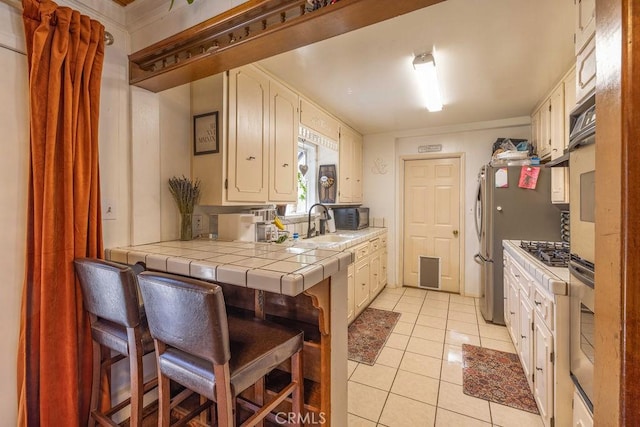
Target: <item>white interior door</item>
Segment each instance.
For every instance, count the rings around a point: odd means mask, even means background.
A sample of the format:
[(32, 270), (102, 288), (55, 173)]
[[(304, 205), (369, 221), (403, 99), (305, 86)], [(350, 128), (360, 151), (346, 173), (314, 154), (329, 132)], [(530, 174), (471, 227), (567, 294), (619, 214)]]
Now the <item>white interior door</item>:
[(405, 286), (418, 286), (418, 274), (419, 256), (429, 256), (440, 257), (440, 278), (441, 290), (458, 293), (460, 289), (460, 236), (459, 232), (460, 216), (460, 158), (455, 158), (407, 160), (404, 165), (404, 190), (403, 281)]

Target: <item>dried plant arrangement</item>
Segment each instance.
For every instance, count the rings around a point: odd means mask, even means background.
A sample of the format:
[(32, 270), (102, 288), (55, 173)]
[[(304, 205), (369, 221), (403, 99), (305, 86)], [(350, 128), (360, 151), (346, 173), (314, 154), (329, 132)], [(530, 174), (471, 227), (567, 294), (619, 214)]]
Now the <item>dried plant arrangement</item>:
[(191, 180), (183, 175), (181, 178), (175, 177), (169, 178), (169, 189), (177, 205), (181, 215), (180, 240), (192, 240), (192, 218), (194, 207), (198, 202), (200, 198), (200, 180)]
[(187, 178), (183, 175), (181, 178), (175, 177), (175, 176), (169, 179), (169, 188), (172, 195), (178, 206), (180, 213), (193, 213), (194, 204), (197, 204), (200, 198), (200, 182), (198, 179), (194, 180)]

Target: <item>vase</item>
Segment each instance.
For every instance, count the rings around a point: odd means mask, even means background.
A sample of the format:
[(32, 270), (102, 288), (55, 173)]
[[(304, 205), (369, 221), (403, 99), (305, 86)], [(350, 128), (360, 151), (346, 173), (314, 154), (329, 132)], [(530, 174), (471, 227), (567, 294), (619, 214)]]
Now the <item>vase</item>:
[(192, 213), (181, 213), (180, 216), (181, 220), (180, 221), (180, 240), (187, 241), (192, 239)]

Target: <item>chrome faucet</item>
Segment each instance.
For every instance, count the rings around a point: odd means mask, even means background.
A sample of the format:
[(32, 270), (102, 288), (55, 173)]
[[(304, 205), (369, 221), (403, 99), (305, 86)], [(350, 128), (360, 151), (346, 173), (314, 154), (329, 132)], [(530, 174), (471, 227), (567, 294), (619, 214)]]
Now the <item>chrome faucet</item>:
[(320, 203), (315, 203), (310, 207), (308, 215), (308, 227), (307, 238), (310, 238), (315, 231), (315, 224), (312, 229), (311, 222), (311, 214), (315, 206), (319, 206), (325, 209), (325, 218), (320, 218), (320, 234), (325, 234), (326, 221), (331, 219), (331, 217), (326, 206)]

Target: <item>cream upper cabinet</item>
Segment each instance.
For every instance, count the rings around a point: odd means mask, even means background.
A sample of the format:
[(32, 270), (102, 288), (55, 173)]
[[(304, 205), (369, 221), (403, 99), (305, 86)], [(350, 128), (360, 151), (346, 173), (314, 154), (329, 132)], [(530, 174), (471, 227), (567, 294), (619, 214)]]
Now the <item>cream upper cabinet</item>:
[(268, 198), (268, 179), (267, 175), (269, 150), (269, 78), (263, 73), (251, 66), (247, 66), (229, 71), (229, 87), (228, 160), (228, 171), (227, 200), (235, 202), (266, 202)]
[(339, 122), (334, 118), (304, 98), (301, 98), (300, 103), (300, 123), (304, 126), (309, 128), (325, 136), (334, 141), (339, 141), (340, 126)]
[(278, 82), (271, 80), (269, 87), (269, 100), (270, 104), (269, 117), (269, 200), (276, 202), (297, 202), (297, 140), (299, 124), (298, 95), (294, 92)]
[(339, 191), (338, 201), (342, 203), (358, 203), (362, 202), (362, 137), (350, 128), (343, 126), (340, 131), (339, 154), (339, 167), (338, 178), (339, 182), (338, 193)]
[(576, 61), (576, 99), (577, 103), (580, 103), (586, 99), (595, 90), (596, 80), (596, 52), (595, 37), (592, 37), (577, 56)]
[[(565, 139), (565, 124), (567, 120), (565, 117), (565, 87), (564, 82), (561, 82), (552, 93), (550, 97), (550, 127), (550, 146), (551, 150), (550, 155), (552, 160), (564, 155)], [(552, 203), (568, 203), (568, 189), (567, 180), (568, 176), (566, 168), (552, 168), (551, 173), (551, 199)]]
[(596, 0), (574, 0), (575, 6), (575, 52), (577, 56), (589, 41), (591, 37), (595, 34), (595, 20)]
[[(192, 92), (198, 99), (216, 95), (224, 98), (220, 136), (219, 153), (193, 156), (192, 169), (193, 176), (202, 180), (202, 205), (236, 205), (262, 203), (297, 202), (297, 140), (299, 125), (299, 99), (296, 93), (254, 66), (246, 66), (230, 71), (214, 85), (207, 83), (207, 79), (192, 84)], [(212, 95), (202, 95), (201, 91), (213, 91)]]
[(596, 73), (595, 42), (595, 26), (596, 0), (574, 0), (575, 8), (575, 32), (576, 76), (576, 101), (578, 104), (585, 100), (595, 89)]
[(565, 128), (565, 119), (564, 115), (565, 111), (564, 104), (564, 83), (560, 83), (551, 94), (549, 102), (549, 108), (550, 154), (552, 159), (559, 157), (564, 153)]
[(532, 139), (534, 146), (535, 144), (537, 154), (540, 159), (544, 159), (550, 156), (551, 152), (550, 139), (550, 130), (549, 126), (550, 122), (550, 99), (546, 99), (544, 103), (532, 114)]
[(573, 400), (572, 425), (575, 427), (593, 427), (593, 417), (590, 411), (587, 407), (579, 393), (576, 388), (573, 395)]
[(532, 145), (536, 148), (536, 151), (538, 151), (537, 147), (539, 146), (540, 121), (540, 110), (537, 110), (532, 113), (531, 118), (531, 141)]
[[(532, 143), (536, 148), (538, 156), (543, 160), (547, 159), (554, 160), (564, 154), (569, 142), (569, 114), (576, 104), (576, 73), (573, 66), (558, 84), (532, 114), (531, 121)], [(569, 203), (569, 186), (567, 168), (555, 167), (551, 169), (552, 182), (551, 187), (551, 202), (563, 204)]]
[(352, 188), (352, 201), (356, 203), (361, 203), (363, 199), (363, 149), (363, 142), (362, 138), (359, 134), (355, 134), (352, 151), (353, 152), (352, 173), (353, 177)]
[(575, 69), (573, 66), (571, 70), (567, 75), (566, 79), (564, 81), (564, 112), (565, 124), (564, 145), (564, 149), (568, 148), (569, 143), (570, 125), (569, 116), (571, 112), (576, 106), (576, 76)]

